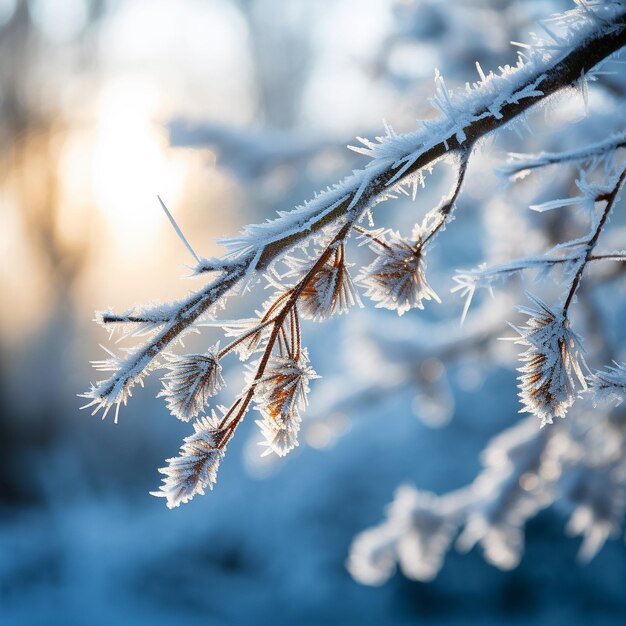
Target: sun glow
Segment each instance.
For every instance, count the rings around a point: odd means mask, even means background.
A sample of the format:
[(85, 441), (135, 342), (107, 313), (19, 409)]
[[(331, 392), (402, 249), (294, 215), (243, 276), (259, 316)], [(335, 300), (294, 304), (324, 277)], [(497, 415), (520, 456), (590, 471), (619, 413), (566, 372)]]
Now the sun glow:
[(180, 196), (184, 177), (184, 165), (168, 147), (167, 139), (157, 118), (159, 114), (159, 99), (154, 90), (133, 80), (118, 80), (105, 86), (98, 102), (97, 123), (92, 165), (93, 186), (96, 200), (104, 215), (111, 232), (111, 236), (121, 249), (131, 249), (134, 254), (141, 254), (154, 245), (158, 230), (163, 225), (163, 217), (156, 197), (159, 193), (170, 205), (175, 204)]

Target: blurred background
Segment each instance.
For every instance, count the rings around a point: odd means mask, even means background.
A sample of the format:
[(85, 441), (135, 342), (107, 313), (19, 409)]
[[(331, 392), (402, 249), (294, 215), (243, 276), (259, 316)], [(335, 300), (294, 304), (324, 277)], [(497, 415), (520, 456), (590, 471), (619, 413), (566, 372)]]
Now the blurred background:
[[(307, 324), (303, 334), (317, 372), (300, 447), (286, 459), (262, 463), (251, 418), (231, 444), (215, 491), (173, 512), (147, 493), (158, 486), (163, 459), (175, 455), (190, 426), (175, 420), (155, 397), (160, 383), (154, 375), (122, 411), (119, 425), (79, 411), (81, 394), (97, 376), (88, 361), (103, 358), (107, 333), (92, 322), (94, 311), (182, 297), (202, 283), (188, 277), (191, 260), (155, 200), (159, 193), (199, 254), (222, 254), (214, 239), (293, 207), (364, 163), (345, 147), (356, 137), (380, 135), (384, 119), (401, 133), (433, 113), (428, 103), (437, 67), (451, 88), (476, 79), (475, 60), (486, 70), (516, 61), (509, 41), (525, 41), (538, 20), (571, 6), (560, 0), (450, 2), (423, 0), (0, 0), (0, 624), (362, 624), (617, 624), (626, 614), (626, 551), (623, 540), (609, 541), (588, 566), (575, 563), (579, 540), (564, 536), (565, 516), (550, 508), (527, 526), (525, 552), (517, 569), (502, 571), (485, 562), (478, 547), (465, 556), (452, 551), (435, 581), (412, 582), (399, 573), (381, 587), (365, 587), (351, 577), (345, 565), (354, 535), (379, 521), (397, 486), (406, 482), (439, 494), (469, 484), (480, 470), (480, 452), (494, 435), (518, 421), (514, 349), (501, 341), (525, 285), (516, 283), (458, 328), (463, 303), (450, 293), (453, 269), (540, 252), (562, 239), (576, 221), (528, 213), (528, 203), (560, 196), (574, 186), (574, 175), (539, 179), (507, 193), (492, 173), (508, 152), (563, 148), (601, 139), (620, 122), (626, 78), (620, 67), (590, 94), (588, 119), (578, 93), (556, 99), (529, 120), (538, 133), (505, 131), (482, 147), (473, 162), (455, 220), (429, 257), (429, 280), (444, 302), (402, 317), (367, 306), (323, 325)], [(435, 169), (416, 198), (381, 205), (377, 223), (407, 231), (447, 192), (453, 176), (444, 164)], [(599, 321), (617, 341), (625, 303), (623, 280), (609, 283), (614, 304), (608, 311), (600, 292)], [(240, 369), (236, 361), (226, 364), (231, 393), (237, 392)], [(231, 301), (226, 316), (249, 315), (239, 302)], [(209, 333), (189, 341), (200, 350), (213, 340)], [(367, 255), (361, 248), (350, 252), (357, 263)], [(624, 219), (614, 218), (618, 243)]]

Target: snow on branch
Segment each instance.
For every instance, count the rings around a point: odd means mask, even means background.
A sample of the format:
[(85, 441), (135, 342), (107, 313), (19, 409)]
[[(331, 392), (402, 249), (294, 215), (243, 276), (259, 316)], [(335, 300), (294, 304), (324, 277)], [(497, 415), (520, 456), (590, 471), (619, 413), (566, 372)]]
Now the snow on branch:
[[(380, 305), (402, 312), (437, 298), (425, 278), (423, 261), (426, 247), (446, 228), (460, 193), (474, 145), (489, 134), (524, 115), (531, 108), (580, 79), (626, 46), (626, 6), (623, 2), (579, 3), (579, 8), (557, 17), (546, 39), (536, 38), (514, 64), (485, 75), (480, 69), (480, 80), (463, 90), (449, 91), (442, 76), (436, 72), (433, 105), (440, 113), (438, 119), (423, 122), (414, 133), (399, 135), (388, 125), (385, 135), (373, 142), (363, 139), (357, 151), (371, 159), (367, 165), (293, 210), (280, 213), (276, 219), (247, 226), (236, 236), (219, 240), (228, 250), (220, 259), (199, 259), (194, 272), (199, 278), (209, 277), (208, 284), (178, 303), (137, 308), (118, 316), (107, 310), (96, 318), (106, 328), (121, 327), (128, 334), (148, 334), (148, 338), (123, 358), (113, 355), (95, 366), (112, 374), (83, 393), (94, 413), (107, 411), (126, 403), (133, 389), (151, 370), (166, 366), (163, 394), (173, 414), (186, 421), (196, 416), (195, 433), (186, 439), (178, 457), (169, 461), (160, 495), (166, 495), (169, 505), (174, 507), (214, 484), (219, 462), (231, 438), (253, 404), (263, 416), (260, 426), (269, 450), (281, 456), (296, 446), (301, 414), (311, 380), (316, 377), (302, 342), (300, 317), (320, 320), (343, 312), (361, 300), (351, 274), (347, 247), (353, 231), (368, 239), (377, 258), (358, 278), (368, 287), (368, 295)], [(457, 164), (457, 175), (451, 193), (430, 211), (410, 239), (402, 236), (366, 233), (358, 224), (379, 203), (393, 197), (406, 184), (417, 184), (423, 171), (447, 157)], [(262, 275), (275, 291), (255, 317), (221, 324), (233, 341), (220, 350), (216, 347), (205, 354), (176, 356), (170, 352), (183, 336), (216, 315), (229, 296), (253, 287)], [(245, 386), (221, 417), (202, 418), (208, 402), (223, 385), (220, 362), (234, 351), (244, 360), (259, 355), (250, 366)], [(586, 242), (562, 313), (542, 326), (559, 327), (559, 338), (571, 340), (566, 332), (567, 311), (624, 178), (611, 190), (598, 191), (595, 200), (608, 202), (594, 234)], [(169, 215), (186, 247), (197, 256)], [(560, 370), (569, 381), (570, 364)], [(556, 401), (569, 405), (569, 395)]]
[(525, 176), (532, 170), (556, 164), (575, 162), (589, 165), (592, 169), (614, 156), (616, 150), (626, 147), (626, 131), (615, 134), (599, 142), (583, 148), (566, 152), (554, 153), (544, 152), (536, 155), (512, 154), (510, 162), (497, 168), (497, 173), (504, 177), (517, 179)]
[(530, 417), (493, 438), (482, 454), (484, 469), (470, 485), (439, 496), (407, 485), (401, 487), (388, 507), (385, 520), (379, 525), (361, 532), (353, 541), (347, 565), (354, 578), (364, 584), (381, 585), (393, 574), (398, 563), (404, 575), (413, 580), (431, 581), (441, 569), (447, 552), (453, 547), (464, 553), (479, 543), (487, 561), (500, 569), (508, 570), (517, 566), (523, 554), (525, 524), (542, 510), (558, 501), (571, 514), (567, 527), (568, 534), (583, 536), (578, 558), (585, 563), (598, 552), (606, 540), (620, 531), (626, 509), (626, 466), (623, 460), (624, 437), (613, 428), (607, 428), (606, 437), (613, 440), (612, 453), (608, 456), (597, 453), (592, 460), (583, 454), (585, 440), (561, 427), (538, 430)]
[[(547, 256), (539, 256), (523, 257), (514, 261), (487, 267), (481, 264), (478, 268), (467, 270), (458, 270), (452, 281), (456, 283), (450, 292), (457, 293), (465, 299), (462, 321), (466, 318), (472, 300), (477, 289), (487, 289), (493, 292), (493, 287), (497, 284), (523, 272), (535, 270), (537, 274), (537, 280), (544, 280), (550, 272), (556, 268), (561, 267), (566, 274), (585, 258), (586, 249), (581, 250), (579, 246), (569, 246), (569, 254), (559, 257)], [(592, 262), (606, 261), (626, 262), (626, 251), (614, 251), (609, 253), (591, 254), (587, 261)]]
[(401, 487), (388, 509), (386, 521), (357, 535), (351, 547), (348, 568), (355, 579), (367, 584), (381, 584), (390, 577), (397, 562), (406, 576), (414, 580), (431, 581), (442, 567), (445, 556), (457, 535), (456, 548), (461, 551), (468, 551), (477, 543), (481, 544), (487, 560), (501, 569), (512, 569), (519, 561), (523, 547), (523, 528), (527, 520), (553, 501), (553, 495), (549, 484), (539, 478), (542, 462), (552, 436), (549, 431), (538, 431), (528, 419), (496, 437), (482, 453), (485, 468), (472, 484), (441, 496), (418, 490), (410, 486)]
[(596, 404), (605, 399), (611, 399), (620, 404), (626, 396), (626, 364), (614, 362), (614, 366), (608, 366), (603, 370), (595, 372), (589, 379), (589, 387)]

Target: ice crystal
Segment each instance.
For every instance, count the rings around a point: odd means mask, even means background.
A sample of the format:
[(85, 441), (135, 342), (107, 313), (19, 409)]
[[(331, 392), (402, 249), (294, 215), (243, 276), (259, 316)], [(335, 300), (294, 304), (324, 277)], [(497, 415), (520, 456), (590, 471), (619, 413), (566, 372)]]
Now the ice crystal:
[(225, 383), (221, 373), (222, 368), (219, 362), (219, 343), (208, 350), (206, 354), (189, 354), (181, 356), (170, 354), (165, 355), (166, 361), (165, 366), (170, 370), (162, 379), (164, 388), (158, 395), (165, 398), (168, 408), (173, 415), (183, 421), (188, 421), (197, 416), (207, 404), (210, 397), (215, 396)]
[(421, 235), (415, 243), (403, 238), (398, 232), (390, 231), (388, 237), (372, 236), (369, 240), (369, 246), (377, 255), (374, 261), (362, 271), (357, 280), (367, 287), (366, 296), (376, 302), (378, 307), (397, 311), (398, 315), (402, 315), (412, 308), (424, 309), (423, 300), (441, 301), (426, 280), (424, 259), (425, 251), (421, 244)]
[(564, 417), (568, 409), (573, 403), (579, 386), (586, 390), (586, 381), (581, 369), (582, 355), (581, 339), (570, 327), (568, 319), (561, 313), (556, 313), (537, 297), (527, 294), (537, 308), (518, 307), (520, 311), (529, 316), (526, 326), (520, 327), (512, 326), (521, 336), (515, 342), (528, 348), (521, 356), (524, 365), (519, 369), (519, 395), (524, 409), (540, 418), (542, 426), (552, 423), (554, 417)]
[(219, 464), (226, 451), (225, 447), (221, 446), (226, 431), (220, 429), (220, 421), (213, 410), (211, 416), (203, 416), (194, 422), (194, 433), (184, 439), (183, 444), (180, 449), (179, 456), (167, 459), (168, 466), (158, 470), (165, 476), (158, 491), (150, 493), (155, 496), (167, 498), (167, 508), (174, 508), (189, 501), (197, 494), (203, 495), (206, 488), (212, 489), (216, 481)]
[(82, 409), (93, 407), (92, 416), (103, 409), (102, 419), (106, 418), (111, 408), (115, 405), (115, 423), (118, 422), (120, 406), (127, 404), (128, 400), (132, 395), (132, 390), (135, 384), (143, 384), (143, 379), (157, 366), (146, 356), (138, 360), (132, 355), (125, 359), (116, 355), (108, 349), (104, 348), (111, 358), (91, 362), (92, 366), (98, 371), (115, 373), (110, 378), (90, 385), (90, 390), (78, 396), (90, 400)]
[(318, 377), (310, 365), (307, 350), (301, 348), (299, 357), (285, 356), (271, 356), (263, 376), (255, 385), (255, 396), (256, 408), (264, 418), (257, 421), (265, 440), (262, 444), (267, 448), (263, 455), (273, 452), (280, 456), (284, 456), (299, 444), (297, 438), (301, 422), (299, 409), (304, 409), (307, 404), (307, 395), (309, 391), (309, 381)]

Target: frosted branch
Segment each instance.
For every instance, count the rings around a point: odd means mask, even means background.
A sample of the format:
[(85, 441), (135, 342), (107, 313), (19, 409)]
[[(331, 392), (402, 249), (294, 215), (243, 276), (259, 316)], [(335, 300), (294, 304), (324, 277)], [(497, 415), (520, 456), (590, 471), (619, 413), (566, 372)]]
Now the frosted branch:
[[(128, 334), (149, 334), (149, 338), (122, 358), (111, 353), (108, 359), (96, 363), (97, 368), (111, 373), (108, 378), (93, 385), (84, 395), (95, 413), (121, 407), (148, 372), (164, 364), (170, 371), (164, 378), (164, 395), (173, 414), (185, 420), (198, 416), (223, 384), (219, 361), (235, 350), (244, 359), (258, 352), (260, 358), (250, 365), (245, 387), (219, 419), (199, 417), (194, 426), (196, 433), (185, 440), (180, 456), (170, 461), (160, 495), (166, 495), (170, 507), (186, 501), (214, 483), (217, 466), (231, 437), (254, 403), (263, 415), (262, 429), (268, 448), (281, 456), (297, 444), (300, 415), (310, 379), (315, 376), (301, 341), (300, 316), (320, 320), (361, 303), (346, 260), (346, 244), (351, 232), (372, 209), (412, 182), (415, 186), (425, 172), (447, 157), (459, 165), (452, 192), (428, 215), (409, 241), (401, 236), (370, 238), (378, 258), (365, 274), (372, 296), (379, 304), (403, 312), (437, 296), (425, 280), (423, 258), (426, 247), (447, 226), (460, 193), (473, 149), (480, 141), (602, 64), (626, 44), (626, 4), (610, 1), (563, 14), (558, 25), (559, 32), (548, 31), (550, 41), (537, 41), (514, 64), (480, 76), (480, 81), (457, 91), (449, 90), (440, 72), (436, 72), (433, 105), (439, 112), (439, 118), (423, 122), (415, 132), (399, 135), (388, 125), (385, 134), (374, 141), (363, 139), (355, 150), (371, 159), (369, 163), (299, 207), (280, 213), (276, 219), (246, 226), (237, 236), (219, 240), (228, 250), (222, 258), (199, 259), (167, 210), (176, 232), (197, 261), (193, 274), (210, 279), (208, 284), (178, 303), (138, 308), (117, 316), (108, 310), (97, 317), (106, 328), (120, 327)], [(221, 324), (234, 340), (219, 352), (217, 346), (207, 354), (172, 356), (170, 350), (183, 336), (225, 304), (227, 296), (253, 286), (263, 271), (276, 292), (255, 319)], [(586, 247), (561, 317), (555, 317), (561, 338), (568, 339), (565, 314), (617, 195), (617, 191), (596, 191), (595, 200), (607, 200), (607, 208)], [(287, 265), (288, 273), (279, 276), (279, 261)], [(571, 400), (569, 387), (563, 405)], [(571, 379), (569, 364), (564, 377)]]
[(495, 171), (502, 176), (515, 178), (522, 177), (532, 170), (555, 164), (561, 164), (573, 162), (583, 163), (588, 162), (591, 167), (595, 167), (600, 162), (613, 155), (617, 149), (626, 147), (626, 132), (619, 132), (604, 140), (577, 150), (557, 153), (542, 153), (535, 155), (511, 154), (512, 161), (501, 166)]

